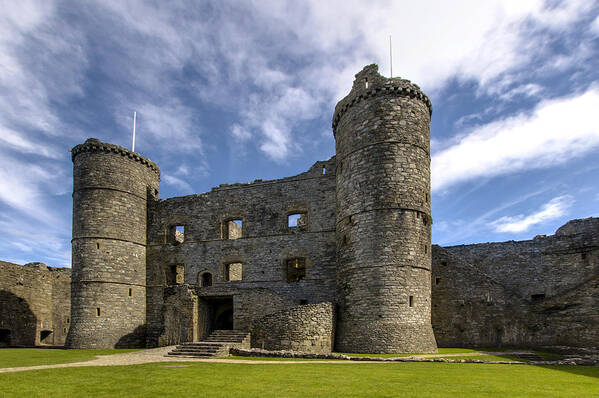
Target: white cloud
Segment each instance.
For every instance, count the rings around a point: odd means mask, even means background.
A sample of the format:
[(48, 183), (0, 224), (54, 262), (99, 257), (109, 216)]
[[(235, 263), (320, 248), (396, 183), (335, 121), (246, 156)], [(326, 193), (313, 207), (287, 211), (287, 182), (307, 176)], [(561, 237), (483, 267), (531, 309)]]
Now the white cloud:
[(562, 163), (572, 158), (583, 155), (599, 145), (599, 122), (596, 111), (599, 107), (599, 90), (594, 88), (579, 96), (541, 102), (529, 116), (524, 114), (493, 122), (476, 128), (461, 138), (459, 142), (433, 155), (432, 160), (432, 191), (438, 191), (459, 183), (477, 178), (491, 177), (518, 171), (549, 167)]
[(590, 28), (591, 32), (596, 33), (594, 34), (599, 34), (599, 14), (595, 19), (593, 23), (591, 24)]
[(173, 186), (186, 193), (190, 193), (194, 191), (190, 184), (183, 180), (183, 179), (167, 174), (163, 174), (162, 179), (165, 183)]
[(516, 233), (525, 231), (534, 225), (558, 218), (566, 214), (567, 210), (573, 204), (573, 198), (569, 195), (565, 195), (554, 198), (550, 201), (542, 206), (541, 209), (529, 215), (520, 215), (512, 217), (502, 217), (491, 223), (496, 232), (507, 232)]

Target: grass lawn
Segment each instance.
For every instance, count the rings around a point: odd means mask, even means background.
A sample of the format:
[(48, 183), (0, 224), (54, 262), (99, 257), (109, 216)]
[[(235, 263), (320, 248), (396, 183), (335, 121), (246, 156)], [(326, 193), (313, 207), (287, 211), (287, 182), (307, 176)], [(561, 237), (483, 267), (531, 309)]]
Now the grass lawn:
[(354, 364), (342, 361), (337, 364), (320, 364), (307, 362), (288, 364), (160, 363), (129, 366), (63, 368), (0, 374), (2, 396), (55, 397), (172, 397), (191, 396), (214, 397), (294, 397), (298, 396), (325, 397), (335, 396), (352, 397), (365, 396), (406, 397), (590, 397), (599, 395), (599, 368), (567, 366), (550, 367), (503, 365), (425, 363), (364, 363)]
[(4, 349), (0, 349), (0, 368), (32, 366), (87, 361), (93, 359), (98, 355), (105, 355), (121, 353), (133, 351), (137, 351), (137, 349), (110, 349), (84, 350), (46, 349), (24, 348), (8, 348)]

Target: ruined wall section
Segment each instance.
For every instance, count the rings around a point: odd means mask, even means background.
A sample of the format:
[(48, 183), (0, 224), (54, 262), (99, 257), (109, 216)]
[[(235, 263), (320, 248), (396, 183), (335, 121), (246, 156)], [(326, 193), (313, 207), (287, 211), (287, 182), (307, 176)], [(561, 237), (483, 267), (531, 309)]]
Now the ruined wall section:
[[(164, 319), (161, 309), (165, 300), (164, 287), (168, 284), (177, 265), (183, 266), (183, 282), (196, 287), (199, 297), (233, 297), (234, 311), (234, 328), (249, 330), (253, 321), (273, 312), (304, 303), (315, 303), (335, 300), (335, 158), (328, 161), (318, 162), (305, 173), (284, 179), (243, 184), (222, 185), (208, 193), (167, 199), (155, 203), (150, 209), (150, 218), (147, 285), (148, 289), (148, 346), (154, 346), (164, 327)], [(305, 276), (298, 281), (287, 282), (287, 259), (305, 259)], [(227, 265), (241, 262), (241, 280), (228, 280)], [(241, 231), (236, 231), (232, 240), (227, 234), (226, 224), (232, 220), (241, 220)], [(295, 227), (288, 227), (289, 214), (304, 214), (305, 223)], [(184, 226), (184, 237), (181, 243), (171, 238), (175, 226)], [(260, 291), (268, 305), (248, 305), (256, 300), (255, 293)], [(202, 275), (210, 274), (211, 286), (205, 286)]]
[(88, 139), (85, 143), (72, 148), (74, 183), (73, 202), (72, 287), (71, 327), (67, 342), (68, 346), (74, 348), (97, 348), (136, 347), (145, 345), (146, 297), (146, 286), (147, 203), (158, 199), (159, 169), (155, 164), (138, 154), (118, 146)]
[(433, 327), (440, 346), (501, 346), (546, 347), (551, 346), (596, 347), (599, 335), (599, 219), (591, 218), (583, 220), (573, 220), (563, 226), (553, 236), (540, 236), (528, 241), (491, 243), (440, 248), (435, 245), (433, 253)]
[(254, 322), (251, 329), (252, 347), (270, 350), (290, 350), (299, 352), (318, 353), (331, 353), (334, 345), (335, 306), (332, 302), (298, 306), (270, 314)]
[(337, 281), (339, 312), (336, 344), (339, 351), (372, 353), (431, 352), (436, 350), (430, 317), (431, 300), (430, 273), (430, 164), (429, 129), (431, 109), (430, 101), (415, 84), (400, 78), (386, 78), (378, 74), (378, 66), (370, 65), (357, 74), (351, 92), (336, 106), (333, 125), (336, 141), (337, 173)]
[(31, 263), (24, 266), (0, 261), (0, 346), (7, 345), (21, 345), (25, 346), (40, 345), (63, 345), (68, 331), (70, 312), (70, 269), (49, 267), (41, 263)]

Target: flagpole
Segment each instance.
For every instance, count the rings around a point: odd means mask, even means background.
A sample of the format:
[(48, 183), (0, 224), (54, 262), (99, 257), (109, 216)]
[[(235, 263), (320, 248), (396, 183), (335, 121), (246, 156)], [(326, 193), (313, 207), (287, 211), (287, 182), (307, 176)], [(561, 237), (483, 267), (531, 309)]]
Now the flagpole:
[(134, 111), (133, 129), (132, 142), (132, 151), (135, 152), (135, 142), (136, 124), (136, 111)]

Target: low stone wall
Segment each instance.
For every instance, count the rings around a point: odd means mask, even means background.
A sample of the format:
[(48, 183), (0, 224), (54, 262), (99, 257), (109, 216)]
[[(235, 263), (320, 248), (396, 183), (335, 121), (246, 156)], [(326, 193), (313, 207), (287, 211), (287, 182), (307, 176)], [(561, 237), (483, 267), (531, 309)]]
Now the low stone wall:
[(333, 303), (327, 302), (323, 303), (302, 305), (268, 315), (253, 323), (251, 330), (252, 342), (252, 347), (270, 350), (290, 350), (311, 353), (330, 353), (333, 347), (335, 315)]

